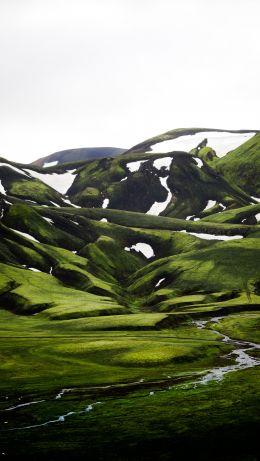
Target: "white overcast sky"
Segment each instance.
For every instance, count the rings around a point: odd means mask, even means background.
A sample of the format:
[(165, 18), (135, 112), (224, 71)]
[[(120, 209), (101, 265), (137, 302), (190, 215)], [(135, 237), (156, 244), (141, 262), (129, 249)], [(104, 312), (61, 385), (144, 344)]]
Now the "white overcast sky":
[(111, 146), (127, 148), (152, 136), (177, 127), (204, 127), (234, 129), (248, 128), (259, 129), (259, 42), (260, 0), (0, 0), (0, 155), (15, 161), (28, 162), (62, 149), (93, 146)]

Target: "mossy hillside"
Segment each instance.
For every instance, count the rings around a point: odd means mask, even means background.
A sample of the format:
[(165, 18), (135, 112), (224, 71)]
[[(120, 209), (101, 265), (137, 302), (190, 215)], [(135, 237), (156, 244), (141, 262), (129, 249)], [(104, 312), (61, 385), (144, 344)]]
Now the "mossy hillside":
[(32, 240), (28, 238), (0, 223), (0, 230), (1, 242), (0, 246), (1, 256), (1, 262), (11, 263), (12, 264), (17, 265), (34, 267), (45, 272), (49, 273), (51, 265), (52, 259), (49, 253), (43, 251), (44, 246), (43, 244), (39, 244)]
[[(148, 215), (141, 213), (119, 210), (91, 208), (85, 208), (77, 209), (76, 214), (74, 209), (69, 208), (57, 209), (52, 208), (53, 212), (69, 217), (69, 215), (76, 216), (84, 216), (93, 219), (99, 219), (106, 218), (110, 222), (124, 226), (145, 229), (155, 229), (175, 231), (185, 230), (189, 232), (195, 232), (208, 233), (218, 235), (246, 235), (250, 232), (255, 230), (254, 225), (212, 223), (205, 221), (188, 221), (181, 219), (158, 216)], [(37, 211), (41, 211), (37, 206)]]
[(117, 159), (107, 158), (102, 159), (90, 161), (85, 164), (79, 171), (76, 179), (71, 187), (68, 191), (69, 195), (73, 195), (81, 191), (82, 187), (95, 187), (99, 188), (99, 185), (102, 184), (105, 186), (117, 179), (121, 179), (125, 173), (124, 169), (121, 168)]
[[(120, 209), (128, 209), (134, 211), (147, 211), (155, 201), (164, 201), (167, 196), (166, 190), (162, 187), (158, 177), (158, 171), (152, 166), (152, 160), (140, 166), (139, 171), (130, 173), (126, 165), (127, 161), (122, 157), (115, 159), (104, 159), (87, 164), (85, 168), (81, 169), (76, 179), (68, 193), (74, 202), (84, 206), (101, 206), (105, 197), (110, 199), (110, 207)], [(120, 180), (127, 177), (125, 182)]]
[(255, 217), (260, 211), (260, 204), (255, 205), (251, 205), (237, 208), (232, 208), (225, 210), (220, 213), (213, 214), (209, 216), (202, 218), (205, 221), (209, 222), (230, 223), (242, 223), (246, 225), (251, 225), (257, 223)]
[[(36, 267), (47, 272), (52, 268), (53, 274), (68, 286), (100, 295), (109, 296), (115, 299), (121, 304), (128, 306), (135, 310), (143, 306), (151, 306), (151, 308), (168, 311), (180, 304), (170, 301), (186, 294), (183, 286), (172, 286), (176, 276), (176, 268), (163, 264), (158, 273), (151, 279), (142, 295), (132, 292), (132, 283), (131, 276), (144, 264), (149, 271), (150, 262), (143, 256), (134, 251), (126, 252), (123, 246), (130, 246), (141, 241), (152, 245), (158, 260), (170, 254), (182, 254), (213, 247), (216, 242), (212, 241), (202, 240), (188, 234), (176, 232), (135, 229), (98, 221), (88, 220), (88, 233), (95, 237), (97, 242), (88, 244), (83, 248), (81, 254), (88, 257), (84, 259), (65, 250), (61, 259), (62, 248), (54, 247), (53, 257), (50, 247), (33, 242), (27, 243), (40, 253), (39, 259), (35, 258)], [(47, 209), (43, 213), (50, 212), (55, 224), (58, 219), (68, 220), (59, 212)], [(216, 283), (208, 291), (220, 291), (227, 288)], [(205, 290), (204, 283), (198, 282), (194, 286), (195, 291)], [(201, 304), (211, 305), (213, 300), (208, 295)], [(156, 282), (165, 277), (162, 287), (155, 288)], [(208, 263), (204, 262), (201, 279), (208, 269)], [(105, 232), (116, 237), (116, 241), (110, 237), (100, 237)], [(28, 257), (24, 260), (19, 259), (20, 264), (28, 264)], [(77, 210), (73, 212), (80, 213), (87, 210)], [(182, 285), (188, 285), (186, 278)], [(221, 247), (225, 242), (217, 242)], [(80, 308), (75, 316), (79, 316)], [(130, 290), (126, 289), (130, 283)], [(239, 290), (246, 290), (240, 286)], [(91, 210), (95, 211), (107, 211), (105, 210)]]
[(215, 200), (219, 203), (226, 202), (228, 198), (233, 203), (247, 204), (250, 203), (250, 197), (246, 196), (243, 191), (239, 191), (238, 188), (234, 188), (228, 183), (210, 167), (205, 163), (200, 169), (191, 155), (183, 153), (176, 153), (172, 155), (173, 159), (170, 170), (170, 174), (168, 182), (169, 187), (173, 195), (172, 199), (166, 210), (161, 214), (179, 218), (184, 218), (188, 215), (196, 215), (200, 216), (207, 204), (208, 200)]
[[(10, 239), (13, 235), (20, 242), (24, 243), (27, 247), (9, 240), (9, 245), (12, 251), (16, 248), (17, 258), (11, 262), (30, 266), (30, 258), (33, 257), (34, 265), (37, 269), (42, 270), (48, 273), (52, 270), (52, 274), (68, 286), (96, 293), (114, 296), (118, 295), (122, 297), (122, 292), (118, 285), (118, 281), (125, 285), (127, 277), (148, 262), (144, 256), (133, 251), (127, 252), (123, 249), (126, 244), (130, 245), (138, 242), (140, 239), (149, 242), (160, 254), (168, 254), (172, 252), (186, 251), (193, 241), (200, 241), (194, 237), (179, 233), (162, 232), (154, 231), (146, 231), (142, 236), (142, 231), (135, 229), (129, 229), (115, 225), (110, 234), (117, 237), (116, 241), (108, 237), (99, 237), (96, 243), (87, 245), (81, 253), (87, 255), (88, 259), (80, 257), (71, 252), (61, 248), (37, 243), (27, 239), (20, 235), (6, 229), (7, 234)], [(99, 228), (101, 236), (104, 232), (104, 227), (110, 228), (110, 225), (98, 222), (94, 222), (95, 228)], [(125, 299), (127, 299), (126, 291), (124, 294)], [(97, 233), (96, 229), (93, 233)], [(121, 239), (121, 246), (119, 243)]]
[[(50, 259), (47, 254), (45, 257), (34, 248), (31, 248), (25, 244), (27, 244), (26, 239), (24, 239), (25, 245), (18, 244), (14, 240), (8, 239), (3, 238), (0, 244), (0, 250), (1, 262), (9, 263), (17, 265), (26, 266), (31, 267), (32, 263), (34, 268), (38, 269), (44, 272), (49, 272), (50, 268)], [(1, 235), (1, 229), (0, 232)]]
[(166, 278), (166, 282), (164, 282), (168, 289), (176, 290), (179, 295), (192, 293), (193, 294), (199, 291), (212, 292), (216, 292), (225, 290), (250, 291), (254, 290), (259, 276), (259, 266), (257, 260), (257, 249), (258, 239), (244, 239), (238, 243), (237, 241), (227, 242), (218, 242), (207, 248), (167, 258), (163, 258), (154, 262), (139, 270), (132, 277), (128, 289), (131, 294), (142, 296), (149, 294), (154, 289), (157, 282), (162, 278)]
[(195, 319), (200, 317), (207, 318), (210, 316), (220, 316), (249, 311), (253, 309), (259, 309), (260, 305), (260, 296), (250, 292), (244, 292), (226, 291), (214, 293), (205, 293), (203, 296), (204, 299), (196, 299), (198, 295), (192, 295), (180, 296), (179, 293), (173, 290), (168, 290), (167, 296), (160, 295), (160, 289), (157, 293), (158, 298), (154, 300), (149, 298), (149, 304), (145, 310), (149, 312), (155, 309), (158, 312), (171, 313), (190, 316)]
[(119, 209), (133, 211), (147, 212), (155, 202), (164, 202), (168, 196), (166, 189), (161, 184), (157, 172), (154, 172), (154, 168), (148, 169), (145, 163), (144, 166), (141, 165), (140, 170), (131, 174), (127, 180), (110, 186), (107, 190), (108, 197), (110, 197), (109, 207)]
[(231, 337), (240, 340), (250, 341), (252, 342), (259, 343), (260, 339), (260, 316), (259, 312), (252, 312), (247, 313), (233, 314), (221, 319), (217, 322), (212, 323), (211, 327), (218, 331)]
[(95, 187), (86, 187), (85, 189), (74, 195), (70, 196), (73, 201), (73, 202), (78, 204), (81, 206), (88, 206), (99, 207), (101, 206), (103, 202), (103, 198), (101, 193), (99, 189)]
[[(129, 313), (129, 309), (116, 303), (110, 298), (105, 296), (103, 291), (102, 297), (98, 304), (94, 299), (78, 298), (78, 302), (71, 302), (67, 307), (64, 303), (60, 303), (58, 306), (46, 308), (41, 315), (45, 317), (47, 320), (56, 321), (67, 321), (73, 319), (80, 319), (80, 321), (86, 318), (91, 318), (98, 317), (103, 318), (103, 316), (112, 316), (114, 320), (116, 316), (124, 316)], [(96, 329), (94, 328), (90, 328), (91, 330)], [(117, 323), (114, 321), (115, 325)], [(112, 325), (112, 321), (110, 324)]]
[(99, 296), (70, 288), (64, 287), (61, 282), (51, 275), (43, 273), (36, 273), (30, 270), (22, 269), (4, 264), (0, 264), (0, 269), (1, 277), (4, 276), (4, 280), (8, 279), (14, 286), (3, 294), (0, 299), (1, 307), (11, 310), (13, 312), (24, 315), (28, 315), (39, 312), (45, 309), (55, 307), (64, 310), (66, 307), (88, 311), (95, 315), (95, 311), (102, 310), (103, 314), (107, 308), (109, 312), (110, 304), (114, 307), (117, 303), (106, 297)]
[[(173, 164), (180, 197), (175, 203), (183, 214), (193, 209), (191, 189), (197, 184), (196, 200), (217, 200), (217, 205), (195, 215), (204, 219), (192, 223), (183, 219), (159, 217), (110, 209), (82, 209), (31, 206), (36, 215), (27, 213), (27, 230), (20, 230), (33, 235), (31, 221), (35, 221), (35, 236), (48, 231), (43, 225), (52, 227), (54, 234), (62, 230), (68, 239), (80, 239), (79, 246), (73, 247), (49, 234), (44, 243), (37, 243), (22, 236), (0, 223), (1, 240), (0, 247), (1, 257), (0, 294), (0, 329), (1, 409), (43, 399), (42, 403), (4, 412), (5, 422), (3, 429), (44, 423), (72, 411), (84, 411), (92, 402), (101, 401), (92, 411), (68, 416), (65, 421), (29, 430), (2, 432), (1, 449), (10, 457), (42, 457), (92, 459), (128, 459), (172, 459), (173, 454), (181, 459), (227, 459), (252, 461), (257, 458), (252, 447), (258, 439), (256, 428), (259, 422), (259, 409), (257, 405), (258, 379), (255, 369), (227, 374), (223, 381), (204, 385), (194, 384), (207, 370), (235, 363), (235, 355), (228, 354), (239, 345), (225, 343), (219, 332), (244, 341), (258, 341), (259, 278), (257, 240), (259, 231), (254, 218), (259, 205), (249, 205), (251, 198), (238, 187), (236, 181), (229, 184), (214, 169), (214, 161), (203, 158), (204, 166), (200, 170), (191, 157), (201, 152), (181, 155)], [(150, 155), (136, 152), (117, 159), (119, 163), (96, 168), (97, 188), (87, 192), (101, 202), (110, 194), (109, 206), (121, 198), (120, 184), (125, 185), (134, 179), (138, 201), (139, 191), (138, 184), (143, 182), (147, 167), (151, 175), (153, 162), (160, 154), (153, 154), (148, 162), (142, 164), (138, 172), (131, 174), (126, 166), (127, 162), (141, 159)], [(197, 238), (183, 231), (228, 235), (243, 235), (249, 238), (225, 242)], [(156, 256), (149, 259), (134, 250), (123, 250), (139, 242), (150, 244)], [(5, 197), (17, 205), (17, 226), (27, 211), (20, 207), (22, 199)], [(201, 330), (193, 320), (207, 320), (219, 315), (226, 315), (218, 323), (211, 321)], [(36, 273), (20, 266), (39, 268), (46, 273)], [(65, 388), (71, 390), (58, 399), (54, 398)], [(182, 197), (179, 173), (185, 178)], [(256, 356), (258, 350), (250, 350), (249, 355)], [(9, 217), (7, 205), (2, 215)], [(53, 223), (47, 223), (42, 217), (53, 219)], [(219, 195), (212, 195), (216, 186)], [(228, 207), (223, 213), (221, 203)], [(100, 222), (105, 216), (109, 222)], [(84, 164), (77, 171), (86, 169)], [(94, 198), (89, 206), (95, 206)]]
[(50, 202), (54, 202), (61, 206), (65, 204), (62, 201), (59, 193), (41, 181), (37, 179), (31, 178), (26, 179), (22, 179), (11, 182), (8, 189), (9, 195), (20, 198), (20, 199), (34, 201), (39, 204), (46, 205), (50, 205)]
[[(169, 154), (140, 154), (132, 156), (124, 154), (115, 159), (103, 159), (99, 161), (88, 162), (86, 166), (80, 170), (73, 184), (68, 193), (74, 202), (87, 207), (92, 206), (101, 207), (105, 197), (109, 199), (109, 207), (123, 210), (147, 212), (155, 201), (162, 202), (166, 200), (167, 192), (159, 180), (159, 172), (153, 165), (153, 161)], [(181, 218), (202, 212), (206, 205), (208, 200), (215, 198), (218, 202), (231, 203), (241, 205), (250, 203), (250, 197), (236, 186), (231, 186), (212, 168), (205, 164), (200, 170), (190, 154), (182, 152), (170, 154), (173, 159), (168, 184), (173, 194), (172, 202), (162, 214)], [(139, 170), (135, 172), (129, 172), (126, 164), (130, 161), (145, 160), (147, 161), (139, 166)], [(161, 171), (160, 176), (167, 175), (166, 171)]]
[(54, 275), (60, 280), (67, 286), (71, 286), (77, 289), (105, 296), (109, 295), (114, 297), (114, 296), (122, 294), (122, 293), (115, 279), (114, 283), (110, 281), (102, 280), (91, 273), (87, 271), (72, 264), (64, 263), (62, 264), (60, 263), (55, 266)]
[[(92, 237), (92, 243), (97, 243), (99, 239), (105, 236), (114, 240), (121, 250), (125, 247), (130, 247), (139, 242), (143, 242), (151, 245), (157, 257), (161, 257), (179, 253), (189, 251), (193, 248), (202, 248), (211, 244), (209, 241), (196, 238), (196, 237), (187, 233), (173, 232), (166, 230), (147, 229), (135, 227), (130, 227), (109, 222), (101, 222), (99, 218), (95, 219), (91, 219), (80, 216), (77, 216), (72, 219), (77, 219), (79, 223), (84, 229), (88, 231), (88, 235)], [(88, 244), (79, 250), (78, 254), (83, 256), (89, 254), (87, 250)], [(139, 253), (138, 262), (143, 262), (148, 260)], [(136, 255), (136, 252), (134, 251), (122, 253), (125, 257), (130, 254)], [(110, 252), (109, 258), (113, 258), (114, 254)], [(108, 251), (108, 245), (105, 250)]]
[(260, 188), (259, 184), (260, 168), (260, 133), (257, 133), (255, 136), (222, 158), (214, 160), (214, 166), (216, 170), (223, 174), (228, 181), (236, 184), (243, 189), (249, 194), (255, 196), (260, 197)]
[[(22, 205), (20, 204), (11, 206), (5, 214), (2, 221), (4, 225), (11, 227), (20, 231), (32, 235), (37, 240), (43, 243), (46, 243), (64, 247), (72, 250), (77, 249), (84, 245), (84, 241), (79, 237), (74, 236), (73, 234), (80, 234), (77, 229), (72, 233), (68, 233), (65, 231), (59, 229), (43, 219), (34, 208), (27, 205)], [(65, 223), (65, 228), (68, 227)], [(72, 229), (70, 225), (69, 230)]]
[[(77, 172), (77, 176), (71, 187), (67, 192), (71, 196), (82, 193), (88, 187), (96, 188), (104, 192), (111, 184), (115, 184), (121, 181), (125, 177), (129, 178), (131, 175), (126, 163), (142, 160), (148, 160), (147, 164), (151, 165), (156, 158), (161, 158), (166, 156), (166, 154), (158, 154), (142, 153), (142, 155), (129, 154), (127, 155), (121, 155), (116, 158), (106, 158), (98, 160), (87, 161)], [(141, 165), (139, 170), (144, 172), (148, 169), (142, 165)]]
[(163, 281), (160, 283), (160, 287), (155, 287), (153, 291), (146, 297), (145, 302), (147, 311), (155, 309), (155, 310), (168, 312), (174, 310), (179, 307), (185, 307), (195, 305), (202, 305), (207, 304), (214, 301), (217, 301), (212, 294), (202, 293), (195, 294), (189, 295), (181, 295), (177, 290), (173, 290), (171, 286), (167, 287), (169, 282), (166, 276)]
[(18, 182), (22, 181), (26, 182), (31, 180), (30, 176), (20, 167), (24, 167), (24, 165), (22, 165), (6, 160), (8, 159), (0, 158), (0, 163), (2, 164), (0, 167), (0, 178), (2, 182), (3, 180), (4, 187), (8, 192), (12, 186), (12, 184)]
[[(103, 236), (113, 239), (114, 243), (107, 239), (105, 251), (110, 253), (106, 256), (108, 265), (108, 259), (115, 258), (115, 254), (113, 248), (109, 249), (109, 245), (117, 245), (118, 255), (123, 255), (126, 259), (130, 254), (135, 255), (140, 264), (145, 264), (148, 260), (140, 253), (138, 254), (133, 250), (121, 253), (122, 249), (126, 247), (130, 247), (139, 242), (143, 242), (151, 245), (157, 258), (188, 251), (197, 248), (203, 248), (212, 244), (210, 241), (200, 239), (187, 233), (177, 232), (172, 232), (168, 230), (147, 229), (139, 227), (129, 227), (126, 225), (114, 224), (109, 218), (109, 222), (101, 222), (103, 215), (108, 210), (103, 210), (93, 209), (90, 211), (91, 219), (84, 217), (83, 214), (88, 216), (88, 210), (77, 210), (71, 214), (63, 213), (48, 209), (48, 213), (37, 208), (38, 213), (47, 215), (53, 219), (56, 226), (57, 217), (64, 215), (67, 222), (72, 220), (78, 223), (78, 228), (83, 238), (96, 245), (93, 246), (88, 244), (79, 250), (78, 254), (85, 257), (89, 257), (90, 253), (89, 248), (95, 248), (98, 242), (103, 242)], [(92, 261), (96, 264), (97, 260), (93, 253)], [(140, 219), (143, 215), (138, 214), (139, 222), (142, 226)], [(114, 264), (118, 265), (120, 263), (115, 259)], [(124, 267), (124, 271), (129, 270)]]
[(73, 252), (60, 247), (57, 247), (50, 245), (38, 243), (10, 229), (2, 224), (0, 224), (1, 244), (0, 242), (1, 260), (4, 262), (25, 266), (32, 266), (44, 272), (50, 273), (51, 268), (54, 272), (56, 265), (62, 264), (73, 264), (86, 270), (88, 266), (88, 262), (87, 259), (79, 256)]
[(200, 150), (194, 149), (194, 154), (198, 156), (204, 162), (209, 163), (214, 159), (217, 157), (215, 150), (210, 147), (206, 146), (199, 149)]
[(84, 257), (80, 256), (76, 253), (60, 247), (57, 247), (45, 244), (43, 245), (35, 244), (35, 248), (36, 246), (39, 252), (40, 251), (42, 255), (49, 257), (54, 269), (56, 264), (66, 264), (75, 265), (80, 268), (88, 270), (88, 260)]
[(122, 283), (133, 273), (143, 265), (138, 255), (133, 255), (125, 251), (119, 243), (118, 241), (107, 236), (100, 236), (95, 243), (90, 243), (83, 249), (81, 253), (87, 256), (88, 260), (92, 262), (91, 266), (93, 272), (100, 275), (104, 279), (111, 279), (115, 282), (117, 281)]

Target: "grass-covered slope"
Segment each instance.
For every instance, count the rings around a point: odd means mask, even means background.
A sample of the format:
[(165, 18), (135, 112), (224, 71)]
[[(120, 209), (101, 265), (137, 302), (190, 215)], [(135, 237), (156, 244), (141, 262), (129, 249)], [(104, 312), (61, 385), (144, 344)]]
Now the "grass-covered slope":
[(116, 157), (51, 165), (44, 168), (0, 160), (0, 407), (3, 423), (0, 427), (0, 451), (11, 459), (19, 459), (26, 454), (27, 458), (74, 459), (131, 461), (158, 460), (178, 460), (255, 461), (257, 457), (259, 414), (258, 397), (259, 333), (260, 279), (260, 236), (257, 173), (259, 166), (258, 133), (246, 130), (240, 132), (203, 129), (174, 130), (151, 139)]
[[(227, 298), (240, 300), (238, 304), (245, 304), (244, 295), (250, 304), (258, 282), (257, 275), (257, 256), (259, 207), (235, 177), (229, 182), (227, 174), (219, 174), (215, 166), (238, 156), (237, 151), (241, 150), (244, 163), (248, 146), (257, 166), (257, 152), (254, 147), (259, 136), (246, 132), (252, 138), (240, 147), (220, 158), (208, 143), (215, 143), (214, 130), (176, 130), (149, 141), (150, 147), (170, 140), (191, 138), (193, 149), (189, 152), (155, 153), (144, 144), (142, 151), (134, 149), (116, 158), (70, 163), (42, 168), (8, 162), (3, 159), (0, 168), (2, 191), (1, 231), (2, 239), (0, 249), (2, 261), (16, 266), (36, 269), (52, 276), (61, 286), (109, 297), (133, 312), (142, 309), (164, 310), (168, 311), (195, 303), (186, 297), (200, 296), (194, 305), (211, 307), (213, 302), (228, 302), (215, 293), (223, 293)], [(206, 131), (210, 137), (196, 146), (196, 134), (204, 135)], [(160, 213), (148, 211), (166, 200), (165, 208)], [(248, 171), (252, 170), (252, 160), (250, 156)], [(44, 187), (50, 196), (42, 196)]]
[(214, 166), (218, 172), (224, 175), (229, 182), (236, 184), (248, 193), (253, 196), (260, 198), (260, 183), (259, 179), (260, 175), (260, 164), (259, 160), (260, 154), (260, 132), (244, 144), (220, 159), (214, 159)]

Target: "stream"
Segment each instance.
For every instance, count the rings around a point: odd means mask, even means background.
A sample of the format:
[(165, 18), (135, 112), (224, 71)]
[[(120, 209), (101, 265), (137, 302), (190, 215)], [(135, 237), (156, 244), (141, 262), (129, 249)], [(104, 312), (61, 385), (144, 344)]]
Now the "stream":
[[(112, 385), (100, 386), (81, 388), (71, 388), (63, 389), (54, 396), (53, 400), (61, 399), (65, 394), (86, 391), (96, 391), (100, 394), (113, 390), (123, 389), (128, 390), (138, 389), (160, 384), (163, 385), (159, 390), (147, 392), (146, 397), (155, 396), (157, 392), (165, 392), (169, 391), (178, 385), (182, 388), (189, 386), (197, 387), (199, 385), (205, 385), (211, 381), (221, 381), (227, 373), (254, 367), (260, 365), (260, 358), (250, 357), (249, 352), (254, 349), (260, 349), (260, 345), (252, 342), (231, 339), (229, 336), (223, 334), (218, 331), (210, 329), (221, 336), (221, 341), (235, 346), (235, 350), (224, 356), (236, 359), (234, 364), (225, 366), (213, 368), (202, 372), (195, 372), (185, 377), (189, 380), (189, 384), (179, 384), (180, 378), (174, 379), (169, 376), (160, 383), (158, 381), (145, 383), (144, 379), (131, 383), (123, 383)], [(98, 401), (88, 404), (83, 410), (77, 411), (70, 411), (54, 419), (48, 420), (42, 423), (10, 428), (4, 430), (0, 430), (2, 432), (31, 429), (65, 421), (65, 419), (73, 415), (77, 415), (90, 412), (98, 405), (106, 404), (106, 401)], [(205, 329), (211, 323), (218, 323), (223, 317), (214, 317), (208, 320), (198, 320), (191, 322), (199, 329)], [(32, 405), (42, 404), (48, 400), (38, 400), (26, 403), (21, 403), (7, 408), (3, 411), (8, 412), (24, 407), (28, 407)], [(203, 374), (203, 376), (196, 380), (190, 382), (190, 378), (198, 375)], [(173, 381), (174, 385), (169, 386)]]
[[(193, 384), (196, 386), (198, 384), (206, 384), (211, 381), (220, 381), (223, 379), (224, 375), (228, 373), (253, 367), (260, 365), (260, 359), (252, 357), (247, 352), (253, 349), (260, 349), (260, 345), (252, 342), (236, 340), (232, 339), (228, 336), (221, 333), (216, 330), (211, 330), (221, 336), (221, 341), (238, 347), (231, 352), (225, 357), (234, 357), (236, 363), (232, 365), (222, 367), (218, 367), (208, 370), (207, 374)], [(197, 326), (200, 330), (206, 328), (209, 323), (218, 323), (224, 316), (222, 317), (214, 317), (207, 321), (193, 321), (193, 324)]]

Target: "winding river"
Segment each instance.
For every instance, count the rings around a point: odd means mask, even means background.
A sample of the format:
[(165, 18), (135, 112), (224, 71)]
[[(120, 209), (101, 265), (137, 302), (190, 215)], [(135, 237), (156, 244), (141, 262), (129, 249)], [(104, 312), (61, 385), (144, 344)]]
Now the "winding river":
[[(184, 385), (178, 383), (178, 379), (174, 379), (169, 376), (160, 383), (164, 385), (159, 389), (155, 391), (151, 391), (146, 394), (148, 398), (155, 395), (158, 392), (166, 392), (171, 390), (175, 386), (179, 386), (183, 388), (190, 386), (196, 387), (199, 385), (205, 385), (211, 381), (221, 381), (227, 373), (254, 367), (260, 365), (260, 359), (250, 356), (250, 351), (260, 349), (260, 345), (252, 342), (231, 339), (230, 337), (210, 328), (214, 332), (221, 336), (221, 341), (235, 346), (234, 350), (224, 357), (234, 358), (236, 363), (226, 366), (213, 368), (200, 373), (204, 375), (197, 379), (191, 381), (189, 380), (198, 375), (198, 373), (193, 373), (188, 377), (189, 383)], [(131, 390), (141, 388), (158, 385), (158, 381), (156, 382), (144, 383), (143, 379), (132, 383), (123, 383), (111, 385), (81, 388), (82, 389), (74, 388), (62, 389), (58, 394), (54, 396), (54, 400), (61, 399), (65, 394), (83, 391), (96, 391), (103, 394), (107, 391), (119, 389)], [(63, 422), (69, 417), (92, 411), (97, 405), (106, 404), (106, 401), (97, 401), (88, 404), (82, 411), (70, 411), (54, 419), (48, 420), (39, 424), (33, 424), (20, 427), (16, 427), (5, 429), (4, 432), (8, 431), (25, 430), (51, 425), (50, 424)], [(214, 317), (208, 320), (197, 320), (192, 322), (199, 329), (204, 329), (210, 324), (217, 324), (223, 317)], [(39, 404), (43, 404), (48, 401), (43, 399), (26, 403), (22, 403), (9, 407), (4, 410), (6, 412), (14, 411), (22, 407), (26, 407)], [(174, 382), (173, 385), (165, 387), (165, 384)]]

